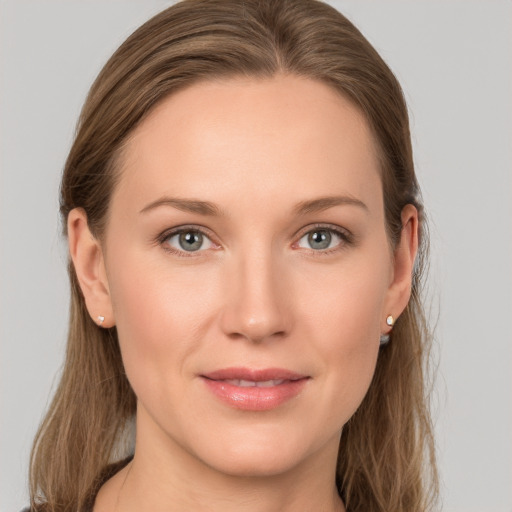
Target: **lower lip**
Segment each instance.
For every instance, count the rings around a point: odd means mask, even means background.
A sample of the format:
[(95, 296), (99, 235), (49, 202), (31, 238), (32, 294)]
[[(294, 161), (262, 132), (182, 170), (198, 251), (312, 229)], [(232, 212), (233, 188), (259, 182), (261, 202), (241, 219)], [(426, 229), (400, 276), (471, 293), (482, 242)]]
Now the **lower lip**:
[(221, 400), (234, 408), (250, 411), (264, 411), (274, 409), (295, 397), (302, 391), (308, 379), (289, 380), (275, 386), (267, 387), (244, 387), (236, 386), (225, 381), (209, 379), (202, 377), (209, 390)]

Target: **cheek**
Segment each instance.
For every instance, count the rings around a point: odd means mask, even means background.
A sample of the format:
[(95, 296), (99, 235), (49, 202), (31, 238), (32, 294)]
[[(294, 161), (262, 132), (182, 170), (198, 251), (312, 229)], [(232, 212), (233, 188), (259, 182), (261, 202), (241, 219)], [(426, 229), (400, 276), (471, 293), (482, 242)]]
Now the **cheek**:
[(168, 265), (153, 262), (142, 256), (138, 258), (134, 256), (127, 258), (119, 259), (119, 263), (109, 277), (109, 283), (117, 329), (124, 363), (128, 377), (136, 393), (141, 386), (157, 389), (164, 389), (170, 380), (177, 379), (185, 371), (184, 364), (190, 354), (199, 348), (206, 320), (205, 307), (214, 286), (204, 287), (205, 280), (202, 274), (180, 270), (174, 270)]
[(317, 332), (324, 341), (327, 349), (335, 350), (340, 347), (357, 350), (366, 346), (378, 344), (380, 333), (382, 317), (382, 312), (387, 293), (387, 267), (381, 263), (370, 260), (366, 263), (349, 266), (345, 268), (326, 269), (316, 273), (315, 278), (303, 282), (296, 294), (308, 298), (303, 303), (303, 310), (301, 315), (307, 318), (312, 330), (316, 325)]
[(301, 316), (305, 319), (302, 328), (306, 339), (315, 340), (316, 349), (321, 356), (321, 373), (325, 378), (325, 385), (330, 392), (324, 395), (322, 407), (332, 410), (333, 422), (346, 422), (359, 406), (367, 391), (373, 376), (378, 355), (382, 313), (387, 290), (387, 267), (374, 261), (373, 265), (367, 264), (345, 270), (329, 271), (316, 276), (316, 287), (311, 281), (300, 293), (304, 296), (309, 296), (309, 300), (303, 304)]

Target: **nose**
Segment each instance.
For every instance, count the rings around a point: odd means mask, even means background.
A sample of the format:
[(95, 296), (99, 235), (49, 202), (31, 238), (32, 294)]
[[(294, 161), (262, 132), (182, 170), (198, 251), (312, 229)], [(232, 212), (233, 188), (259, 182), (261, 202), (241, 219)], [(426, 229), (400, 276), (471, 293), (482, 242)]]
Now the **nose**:
[(233, 339), (243, 339), (257, 343), (285, 337), (289, 333), (291, 326), (291, 313), (289, 289), (287, 293), (283, 269), (268, 250), (268, 254), (256, 253), (235, 259), (232, 266), (227, 270), (224, 308), (221, 317), (222, 330), (229, 337)]

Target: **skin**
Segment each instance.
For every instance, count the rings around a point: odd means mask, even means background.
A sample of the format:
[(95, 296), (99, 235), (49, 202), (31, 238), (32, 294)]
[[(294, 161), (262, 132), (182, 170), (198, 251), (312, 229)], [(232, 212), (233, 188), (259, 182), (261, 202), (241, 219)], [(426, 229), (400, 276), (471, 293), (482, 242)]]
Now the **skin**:
[[(90, 235), (84, 211), (72, 210), (68, 221), (70, 250), (91, 317), (105, 316), (104, 327), (116, 325), (127, 375), (138, 399), (135, 460), (103, 486), (97, 498), (94, 512), (144, 510), (272, 511), (345, 510), (334, 485), (336, 459), (341, 429), (363, 400), (374, 373), (381, 334), (389, 332), (386, 316), (398, 317), (408, 302), (417, 243), (418, 214), (412, 205), (402, 211), (403, 230), (398, 247), (392, 248), (386, 234), (382, 190), (376, 147), (369, 128), (359, 110), (327, 85), (288, 74), (268, 79), (233, 79), (198, 83), (165, 99), (132, 134), (123, 157), (121, 179), (113, 195), (105, 235), (101, 242)], [(220, 402), (205, 386), (200, 374), (229, 366), (257, 368), (282, 367), (310, 377), (299, 395), (270, 411), (243, 411)], [(196, 252), (181, 251), (178, 238), (159, 235), (182, 225), (205, 231), (204, 245)], [(147, 208), (164, 197), (212, 202), (221, 213), (216, 215), (185, 211), (168, 204)], [(339, 204), (297, 214), (298, 203), (334, 196), (346, 198)], [(306, 235), (319, 229), (338, 229), (343, 236), (332, 234), (330, 248), (320, 250)]]

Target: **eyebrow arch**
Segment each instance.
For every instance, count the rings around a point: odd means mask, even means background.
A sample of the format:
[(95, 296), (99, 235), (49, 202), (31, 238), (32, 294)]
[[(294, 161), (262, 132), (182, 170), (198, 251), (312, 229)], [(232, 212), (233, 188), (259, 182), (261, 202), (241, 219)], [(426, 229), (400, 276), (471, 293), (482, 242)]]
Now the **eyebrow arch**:
[[(192, 199), (166, 197), (162, 197), (146, 205), (140, 212), (142, 214), (162, 206), (169, 206), (187, 212), (195, 213), (207, 216), (220, 216), (222, 213), (218, 206), (211, 202)], [(359, 207), (368, 212), (368, 207), (360, 200), (350, 196), (329, 196), (311, 200), (303, 201), (297, 204), (293, 210), (295, 215), (303, 215), (323, 211), (332, 207), (342, 205), (351, 205)]]
[(350, 205), (359, 207), (368, 212), (369, 210), (366, 204), (360, 200), (351, 196), (328, 196), (311, 200), (303, 201), (297, 204), (293, 212), (298, 215), (303, 215), (323, 211), (332, 207), (342, 205)]
[(187, 212), (196, 213), (209, 216), (217, 216), (221, 215), (221, 210), (214, 204), (210, 202), (191, 199), (163, 197), (146, 205), (139, 213), (146, 213), (149, 211), (162, 206), (168, 206)]

